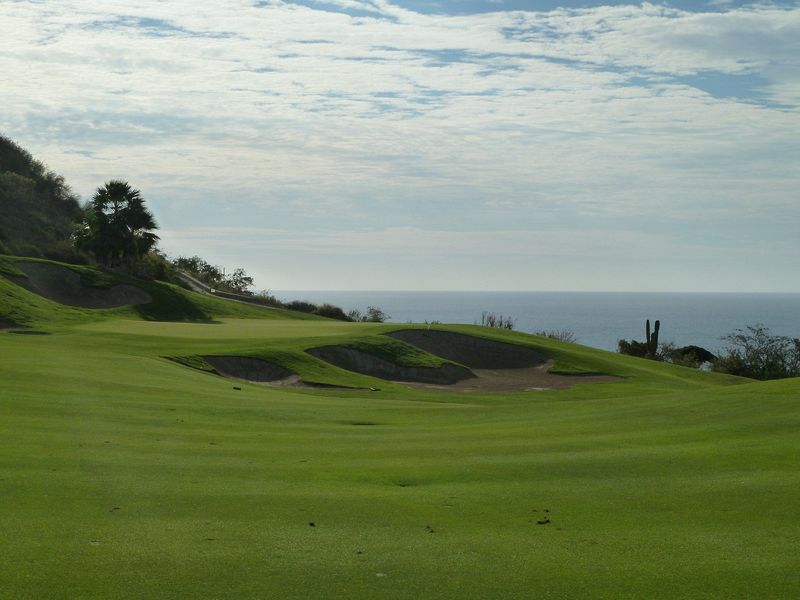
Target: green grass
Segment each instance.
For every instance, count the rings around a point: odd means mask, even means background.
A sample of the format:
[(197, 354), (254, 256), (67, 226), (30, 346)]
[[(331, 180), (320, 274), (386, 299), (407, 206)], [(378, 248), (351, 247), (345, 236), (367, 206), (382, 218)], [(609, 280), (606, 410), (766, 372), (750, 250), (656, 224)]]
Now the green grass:
[(160, 321), (213, 322), (221, 318), (303, 320), (320, 320), (317, 316), (296, 312), (268, 308), (241, 302), (236, 302), (193, 292), (165, 282), (140, 280), (120, 273), (106, 272), (89, 266), (73, 265), (40, 259), (0, 256), (0, 275), (24, 275), (14, 263), (21, 261), (40, 262), (53, 264), (68, 268), (80, 274), (82, 283), (87, 287), (107, 288), (123, 284), (136, 286), (147, 292), (153, 298), (151, 303), (113, 309), (85, 309), (58, 304), (24, 289), (4, 277), (0, 277), (0, 315), (22, 324), (50, 327), (81, 322), (101, 321), (108, 318), (122, 318)]
[(800, 590), (800, 469), (800, 379), (762, 383), (684, 369), (521, 334), (460, 325), (444, 328), (533, 346), (553, 357), (562, 372), (605, 372), (625, 377), (620, 383), (575, 386), (571, 390), (509, 394), (458, 394), (422, 391), (380, 381), (380, 390), (279, 389), (227, 380), (166, 358), (236, 353), (271, 358), (313, 379), (366, 388), (378, 380), (333, 368), (303, 352), (312, 346), (344, 342), (398, 361), (431, 361), (378, 334), (406, 326), (295, 319), (293, 314), (251, 307), (177, 291), (208, 315), (207, 322), (155, 322), (129, 309), (83, 311), (45, 301), (0, 278), (0, 314), (18, 313), (50, 336), (0, 335), (0, 598), (791, 598)]

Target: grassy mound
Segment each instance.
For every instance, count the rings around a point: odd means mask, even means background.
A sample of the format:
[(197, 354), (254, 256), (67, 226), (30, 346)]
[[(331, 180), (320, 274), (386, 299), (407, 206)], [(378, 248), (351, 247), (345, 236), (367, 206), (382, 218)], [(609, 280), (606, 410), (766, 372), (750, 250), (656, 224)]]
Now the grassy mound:
[(404, 329), (386, 334), (394, 338), (401, 340), (435, 355), (473, 368), (486, 369), (508, 369), (538, 366), (545, 363), (548, 359), (546, 355), (531, 348), (481, 337), (439, 330)]
[[(109, 318), (127, 318), (160, 321), (212, 322), (221, 318), (312, 320), (320, 317), (232, 301), (189, 291), (165, 282), (140, 280), (120, 273), (102, 271), (95, 268), (37, 259), (0, 256), (0, 317), (18, 323), (33, 326), (47, 326), (92, 321), (102, 321)], [(146, 301), (130, 306), (130, 301)]]
[(309, 353), (340, 368), (386, 380), (402, 382), (419, 382), (439, 384), (452, 384), (475, 376), (467, 367), (446, 363), (434, 367), (430, 366), (404, 366), (371, 353), (360, 350), (354, 347), (342, 345), (331, 345), (309, 349)]
[(133, 285), (123, 284), (112, 285), (106, 288), (84, 285), (79, 273), (67, 267), (51, 263), (20, 261), (15, 264), (26, 276), (13, 279), (18, 284), (30, 291), (61, 304), (85, 308), (113, 308), (129, 305), (146, 304), (152, 302), (152, 297), (139, 287)]

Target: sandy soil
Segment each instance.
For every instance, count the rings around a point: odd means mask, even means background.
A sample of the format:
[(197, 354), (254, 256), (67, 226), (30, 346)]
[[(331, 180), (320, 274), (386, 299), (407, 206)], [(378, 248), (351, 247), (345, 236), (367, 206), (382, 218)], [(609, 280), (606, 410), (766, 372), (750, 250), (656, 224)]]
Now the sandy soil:
[(598, 383), (620, 381), (619, 377), (598, 374), (584, 375), (560, 375), (547, 372), (554, 365), (551, 360), (539, 366), (507, 369), (472, 369), (476, 377), (448, 385), (424, 384), (416, 382), (399, 382), (414, 388), (463, 392), (505, 392), (538, 391), (553, 389), (566, 389), (578, 384)]
[(153, 301), (149, 294), (137, 287), (129, 285), (119, 285), (106, 289), (87, 287), (82, 284), (78, 273), (67, 268), (47, 263), (21, 261), (15, 265), (26, 274), (27, 278), (17, 277), (9, 278), (19, 285), (30, 291), (62, 304), (84, 308), (114, 308), (127, 305), (144, 304)]

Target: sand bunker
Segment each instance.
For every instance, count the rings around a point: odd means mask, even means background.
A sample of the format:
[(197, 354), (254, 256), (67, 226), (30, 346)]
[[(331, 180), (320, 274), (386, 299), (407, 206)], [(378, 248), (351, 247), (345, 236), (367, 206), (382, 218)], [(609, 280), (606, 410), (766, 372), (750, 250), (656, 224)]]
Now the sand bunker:
[(68, 268), (48, 263), (28, 262), (19, 262), (15, 265), (26, 274), (28, 278), (16, 277), (12, 281), (28, 290), (61, 304), (84, 308), (114, 308), (128, 305), (145, 304), (153, 301), (149, 294), (137, 287), (129, 285), (117, 285), (107, 289), (87, 287), (83, 285), (79, 274)]
[(474, 369), (511, 369), (533, 367), (545, 364), (549, 358), (545, 355), (527, 347), (464, 334), (434, 330), (406, 329), (385, 334), (391, 337), (398, 339), (444, 359), (453, 361)]
[(343, 369), (391, 381), (426, 383), (433, 384), (452, 384), (475, 376), (469, 369), (457, 365), (445, 364), (438, 368), (430, 367), (411, 367), (401, 366), (378, 357), (350, 347), (333, 345), (314, 348), (306, 351), (310, 354)]
[(449, 385), (434, 385), (409, 382), (412, 387), (469, 392), (502, 392), (565, 389), (579, 384), (621, 381), (621, 378), (602, 374), (563, 375), (549, 373), (554, 363), (543, 354), (527, 347), (463, 334), (443, 331), (406, 329), (386, 334), (436, 355), (471, 367), (474, 378), (461, 380)]
[(375, 389), (373, 388), (352, 388), (334, 385), (302, 381), (299, 375), (293, 371), (281, 366), (264, 360), (251, 357), (233, 356), (203, 356), (202, 358), (213, 367), (217, 374), (225, 377), (243, 380), (248, 382), (276, 386), (334, 389)]
[(279, 365), (260, 359), (250, 357), (230, 356), (203, 356), (202, 358), (213, 367), (218, 374), (227, 377), (234, 378), (256, 383), (269, 383), (275, 385), (292, 385), (300, 382), (299, 376), (294, 372)]

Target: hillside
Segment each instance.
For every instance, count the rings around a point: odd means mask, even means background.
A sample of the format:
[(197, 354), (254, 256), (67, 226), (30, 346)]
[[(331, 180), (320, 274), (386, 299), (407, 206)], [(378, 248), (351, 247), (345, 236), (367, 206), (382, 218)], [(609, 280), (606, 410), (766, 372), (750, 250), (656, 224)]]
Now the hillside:
[(217, 319), (229, 317), (259, 319), (315, 320), (319, 318), (312, 315), (263, 307), (193, 292), (167, 282), (142, 280), (119, 273), (105, 271), (85, 265), (74, 265), (47, 260), (7, 256), (0, 256), (0, 319), (30, 328), (53, 328), (65, 323), (88, 322), (111, 318), (140, 319), (151, 321), (180, 321), (213, 322)]
[(0, 254), (7, 253), (24, 256), (45, 257), (64, 259), (75, 255), (69, 240), (74, 225), (80, 218), (80, 209), (77, 198), (66, 184), (63, 178), (50, 170), (28, 152), (9, 139), (0, 135)]
[[(2, 596), (12, 598), (525, 598), (791, 598), (800, 585), (796, 545), (800, 532), (800, 438), (800, 379), (762, 383), (623, 356), (519, 333), (476, 327), (349, 323), (320, 319), (203, 296), (168, 285), (121, 278), (83, 267), (5, 257), (0, 263), (0, 319), (25, 321), (29, 328), (0, 330), (0, 507)], [(429, 373), (448, 365), (469, 382), (488, 371), (538, 369), (568, 384), (510, 392), (465, 391), (435, 383), (392, 381), (392, 374)], [(46, 298), (37, 270), (82, 289), (134, 285), (152, 302), (104, 309), (71, 306)]]

